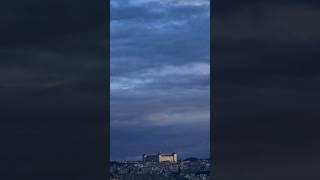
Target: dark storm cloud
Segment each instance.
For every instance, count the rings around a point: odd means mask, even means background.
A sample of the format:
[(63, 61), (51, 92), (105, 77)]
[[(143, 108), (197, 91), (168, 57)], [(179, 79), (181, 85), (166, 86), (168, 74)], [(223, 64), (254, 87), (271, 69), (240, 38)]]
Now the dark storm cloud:
[(105, 82), (107, 75), (106, 43), (105, 26), (107, 19), (106, 15), (107, 3), (102, 1), (89, 2), (85, 1), (40, 1), (36, 0), (26, 1), (14, 1), (0, 2), (0, 14), (1, 20), (0, 37), (0, 76), (1, 134), (3, 141), (1, 152), (1, 168), (0, 175), (1, 179), (68, 179), (95, 179), (106, 178), (106, 169), (104, 157), (106, 158), (105, 135), (106, 118), (105, 113)]
[(217, 2), (213, 9), (215, 16), (213, 59), (214, 66), (213, 70), (215, 77), (212, 86), (217, 88), (213, 90), (215, 99), (213, 108), (215, 153), (217, 179), (316, 179), (320, 176), (313, 170), (315, 166), (314, 162), (319, 159), (319, 155), (314, 153), (319, 148), (316, 144), (319, 140), (315, 126), (319, 117), (318, 108), (319, 94), (317, 93), (320, 87), (317, 82), (319, 79), (318, 62), (319, 35), (317, 19), (319, 18), (319, 3), (314, 1), (264, 1), (245, 1), (237, 2), (231, 1)]
[[(150, 153), (175, 151), (183, 157), (193, 156), (208, 157), (209, 147), (209, 76), (210, 72), (209, 55), (209, 10), (208, 1), (161, 1), (147, 0), (141, 1), (114, 2), (111, 12), (111, 103), (111, 128), (112, 132), (111, 143), (111, 155), (113, 159), (138, 159), (143, 152)], [(199, 148), (192, 149), (192, 144), (199, 142)], [(195, 131), (190, 131), (190, 127), (198, 127)], [(182, 139), (189, 136), (188, 141)], [(124, 139), (129, 136), (133, 139)], [(136, 129), (147, 129), (138, 131)], [(144, 134), (149, 134), (147, 138)]]

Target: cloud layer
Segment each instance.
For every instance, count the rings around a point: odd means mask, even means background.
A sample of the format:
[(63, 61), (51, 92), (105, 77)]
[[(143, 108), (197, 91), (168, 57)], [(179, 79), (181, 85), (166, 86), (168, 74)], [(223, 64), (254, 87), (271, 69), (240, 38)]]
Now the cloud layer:
[[(185, 157), (189, 155), (208, 157), (209, 149), (209, 96), (210, 92), (209, 78), (210, 74), (209, 33), (209, 1), (185, 1), (171, 0), (165, 1), (144, 0), (136, 1), (113, 2), (111, 9), (111, 134), (111, 158), (116, 159), (127, 159), (127, 157), (137, 157), (143, 152), (174, 151)], [(198, 142), (204, 142), (200, 145), (201, 151), (189, 149)], [(128, 134), (136, 133), (134, 138), (124, 139)], [(198, 127), (195, 132), (190, 131), (190, 127)], [(148, 129), (139, 133), (135, 129)], [(183, 141), (186, 137), (191, 140), (187, 142)], [(172, 134), (175, 130), (180, 133)], [(146, 132), (149, 138), (144, 137)], [(131, 145), (135, 143), (140, 146)], [(167, 133), (159, 133), (164, 131)]]

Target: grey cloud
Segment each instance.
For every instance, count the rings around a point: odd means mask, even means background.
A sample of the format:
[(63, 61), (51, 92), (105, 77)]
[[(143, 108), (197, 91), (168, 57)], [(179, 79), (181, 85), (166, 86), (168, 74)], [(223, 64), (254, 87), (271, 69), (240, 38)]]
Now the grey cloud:
[[(153, 90), (157, 88), (161, 89), (166, 88), (179, 88), (177, 87), (186, 88), (188, 85), (190, 89), (195, 87), (191, 84), (197, 85), (201, 85), (201, 83), (207, 83), (204, 85), (207, 85), (210, 73), (210, 65), (205, 63), (190, 63), (183, 65), (179, 66), (167, 65), (163, 65), (156, 68), (143, 69), (137, 72), (132, 73), (128, 76), (129, 75), (119, 76), (113, 76), (111, 79), (111, 91), (114, 92), (118, 90), (127, 90), (139, 88), (141, 90), (145, 89), (146, 90)], [(207, 79), (207, 81), (204, 80)]]
[[(208, 16), (201, 15), (207, 10), (201, 9), (195, 12), (186, 12), (176, 9), (170, 10), (169, 6), (162, 8), (167, 11), (167, 15), (163, 16), (162, 19), (150, 22), (132, 21), (124, 21), (114, 22), (111, 26), (115, 28), (111, 35), (111, 53), (114, 60), (119, 64), (112, 67), (117, 68), (116, 72), (121, 71), (124, 65), (130, 65), (129, 71), (135, 68), (142, 68), (147, 66), (158, 65), (164, 60), (173, 63), (190, 61), (187, 59), (201, 59), (204, 61), (208, 61), (209, 44), (207, 40), (209, 32)], [(159, 26), (162, 25), (168, 25), (164, 32), (161, 32)], [(188, 14), (195, 15), (200, 14), (200, 17), (192, 19)], [(175, 25), (175, 21), (183, 23), (180, 25)], [(119, 65), (122, 62), (124, 62), (122, 66)], [(154, 24), (153, 28), (149, 26)]]
[[(111, 155), (113, 159), (138, 158), (142, 152), (175, 151), (184, 157), (193, 156), (208, 157), (209, 147), (209, 130), (207, 125), (209, 121), (209, 32), (209, 19), (208, 6), (174, 5), (162, 4), (155, 2), (150, 2), (143, 5), (118, 4), (113, 7), (111, 41), (111, 86), (116, 87), (111, 92)], [(198, 148), (192, 148), (195, 142), (201, 142)], [(197, 127), (197, 130), (190, 131), (190, 127)], [(183, 141), (187, 136), (190, 141)], [(124, 151), (130, 147), (131, 151)], [(146, 138), (145, 134), (150, 134)]]

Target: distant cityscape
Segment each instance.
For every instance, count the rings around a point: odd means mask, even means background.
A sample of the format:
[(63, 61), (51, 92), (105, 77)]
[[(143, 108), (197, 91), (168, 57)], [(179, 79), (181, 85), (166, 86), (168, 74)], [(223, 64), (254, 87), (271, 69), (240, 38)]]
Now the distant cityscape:
[(164, 154), (159, 152), (158, 154), (150, 154), (152, 155), (143, 154), (140, 161), (111, 161), (110, 171), (111, 177), (108, 179), (113, 180), (170, 180), (210, 180), (210, 159), (189, 158), (182, 160), (178, 160), (178, 156), (176, 153)]

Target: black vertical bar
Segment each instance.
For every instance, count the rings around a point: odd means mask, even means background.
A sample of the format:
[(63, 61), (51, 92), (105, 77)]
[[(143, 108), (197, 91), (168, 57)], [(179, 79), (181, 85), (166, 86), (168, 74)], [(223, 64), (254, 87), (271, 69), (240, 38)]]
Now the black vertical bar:
[(110, 0), (107, 0), (106, 3), (106, 20), (105, 27), (106, 31), (105, 35), (106, 37), (106, 41), (107, 47), (106, 45), (107, 65), (107, 70), (106, 74), (107, 74), (106, 82), (105, 87), (106, 85), (106, 96), (105, 100), (106, 106), (105, 105), (106, 113), (106, 163), (106, 172), (107, 178), (108, 180), (110, 176), (109, 172), (110, 166), (110, 22), (111, 24), (110, 17)]
[(214, 121), (214, 101), (215, 89), (213, 83), (214, 85), (214, 75), (213, 77), (214, 71), (214, 67), (213, 48), (213, 41), (214, 37), (213, 33), (214, 23), (214, 15), (213, 8), (214, 4), (213, 1), (210, 1), (210, 151), (211, 165), (211, 169), (210, 176), (212, 180), (214, 175), (215, 177), (215, 160), (214, 141)]

